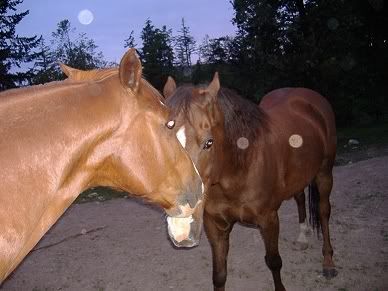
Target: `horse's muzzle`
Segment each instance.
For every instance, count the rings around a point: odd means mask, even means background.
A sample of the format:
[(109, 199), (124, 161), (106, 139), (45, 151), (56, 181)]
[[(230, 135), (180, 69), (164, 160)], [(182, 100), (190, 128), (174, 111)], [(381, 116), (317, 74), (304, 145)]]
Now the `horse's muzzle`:
[[(189, 205), (181, 207), (182, 209), (180, 217), (174, 216), (176, 217), (169, 216), (167, 217), (168, 231), (170, 238), (175, 246), (180, 247), (193, 247), (199, 244), (201, 234), (203, 217), (203, 205), (202, 200), (199, 200), (194, 208), (190, 208)], [(182, 214), (186, 214), (184, 218)]]

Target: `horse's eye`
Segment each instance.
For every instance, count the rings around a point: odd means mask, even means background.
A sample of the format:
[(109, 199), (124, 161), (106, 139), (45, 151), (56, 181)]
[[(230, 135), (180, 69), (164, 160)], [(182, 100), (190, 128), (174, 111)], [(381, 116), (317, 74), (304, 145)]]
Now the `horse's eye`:
[(166, 123), (166, 127), (169, 129), (173, 129), (175, 125), (175, 121), (173, 120), (171, 120)]
[(214, 142), (213, 139), (208, 139), (205, 143), (203, 147), (203, 149), (207, 150), (208, 149), (212, 146)]

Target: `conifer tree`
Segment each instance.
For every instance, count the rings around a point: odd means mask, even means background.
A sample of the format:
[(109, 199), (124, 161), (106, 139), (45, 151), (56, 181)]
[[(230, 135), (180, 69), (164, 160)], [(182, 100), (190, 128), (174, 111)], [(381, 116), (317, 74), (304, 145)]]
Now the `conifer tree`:
[(33, 50), (39, 45), (40, 39), (38, 36), (26, 37), (20, 36), (16, 34), (16, 26), (21, 22), (23, 18), (29, 14), (28, 10), (18, 13), (16, 13), (17, 6), (23, 2), (23, 0), (2, 0), (0, 3), (0, 91), (24, 85), (31, 76), (32, 70), (30, 69), (23, 71), (22, 66), (27, 66), (28, 63), (36, 59), (39, 55)]

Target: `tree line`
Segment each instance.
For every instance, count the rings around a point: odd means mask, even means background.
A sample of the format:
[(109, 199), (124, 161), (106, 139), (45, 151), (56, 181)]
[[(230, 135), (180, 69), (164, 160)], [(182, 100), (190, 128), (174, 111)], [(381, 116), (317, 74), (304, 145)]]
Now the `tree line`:
[[(343, 125), (381, 121), (387, 113), (388, 71), (388, 7), (383, 0), (230, 0), (234, 11), (232, 22), (236, 27), (236, 34), (232, 36), (227, 35), (214, 38), (207, 36), (199, 43), (191, 36), (190, 29), (183, 18), (177, 34), (173, 35), (172, 30), (165, 26), (156, 27), (149, 18), (140, 33), (141, 44), (135, 44), (135, 31), (130, 31), (123, 43), (123, 47), (136, 47), (143, 63), (145, 77), (158, 89), (162, 88), (169, 74), (180, 82), (203, 83), (209, 81), (215, 71), (219, 72), (223, 86), (233, 88), (246, 97), (256, 102), (270, 90), (281, 87), (308, 87), (325, 95), (334, 107), (338, 124)], [(102, 68), (117, 65), (105, 61), (95, 42), (84, 34), (77, 34), (68, 20), (60, 21), (49, 42), (40, 37), (20, 37), (15, 34), (15, 27), (29, 12), (16, 13), (16, 6), (24, 0), (5, 0), (0, 5), (0, 57), (0, 90), (26, 85), (43, 83), (64, 78), (56, 63), (61, 62), (82, 69)], [(23, 63), (33, 64), (27, 71), (19, 71), (14, 68), (20, 68)]]

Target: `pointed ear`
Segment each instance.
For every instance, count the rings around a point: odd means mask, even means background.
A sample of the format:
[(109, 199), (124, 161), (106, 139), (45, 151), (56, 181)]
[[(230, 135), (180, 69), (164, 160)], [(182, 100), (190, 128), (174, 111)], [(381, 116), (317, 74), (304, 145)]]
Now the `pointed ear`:
[(59, 63), (60, 68), (63, 73), (68, 77), (71, 79), (74, 77), (79, 70), (76, 69), (66, 65), (62, 63)]
[(176, 83), (174, 79), (170, 76), (169, 76), (163, 90), (163, 94), (166, 99), (172, 96), (176, 89)]
[(121, 83), (124, 87), (128, 87), (136, 93), (138, 90), (140, 83), (142, 71), (142, 66), (139, 57), (138, 57), (135, 49), (131, 47), (125, 54), (121, 60), (119, 67), (119, 74)]
[(220, 88), (220, 83), (219, 79), (218, 72), (215, 72), (213, 79), (206, 89), (204, 89), (200, 90), (200, 94), (209, 94), (211, 98), (212, 98), (216, 99)]

